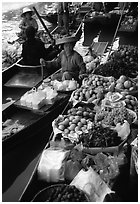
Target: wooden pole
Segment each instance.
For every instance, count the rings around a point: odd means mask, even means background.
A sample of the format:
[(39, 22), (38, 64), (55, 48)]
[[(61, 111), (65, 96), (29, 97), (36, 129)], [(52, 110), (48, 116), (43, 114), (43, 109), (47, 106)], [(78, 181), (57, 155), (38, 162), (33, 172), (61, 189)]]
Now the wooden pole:
[(112, 50), (113, 44), (117, 34), (120, 24), (120, 23), (122, 19), (123, 14), (125, 6), (125, 2), (124, 4), (120, 18), (115, 32), (111, 45), (111, 46), (108, 56), (108, 58)]
[(34, 10), (38, 18), (46, 31), (49, 36), (51, 40), (54, 40), (52, 35), (50, 33), (44, 22), (37, 11), (35, 7), (33, 7)]

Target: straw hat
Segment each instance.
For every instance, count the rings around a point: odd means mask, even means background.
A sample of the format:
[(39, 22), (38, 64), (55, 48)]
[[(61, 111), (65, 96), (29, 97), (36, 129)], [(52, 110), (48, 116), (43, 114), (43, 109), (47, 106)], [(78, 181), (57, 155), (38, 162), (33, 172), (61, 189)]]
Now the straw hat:
[(69, 37), (65, 37), (57, 39), (56, 40), (56, 45), (64, 44), (67, 43), (76, 42), (77, 40), (78, 39), (74, 36), (67, 36)]
[(30, 8), (26, 7), (24, 8), (23, 9), (23, 13), (22, 11), (21, 17), (24, 17), (25, 13), (26, 13), (30, 12), (32, 16), (34, 13)]

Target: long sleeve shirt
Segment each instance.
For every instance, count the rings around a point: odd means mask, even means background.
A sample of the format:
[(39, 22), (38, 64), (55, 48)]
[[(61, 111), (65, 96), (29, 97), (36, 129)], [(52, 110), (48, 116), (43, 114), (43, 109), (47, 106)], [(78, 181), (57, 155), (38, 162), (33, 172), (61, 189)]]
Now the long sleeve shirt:
[(87, 73), (86, 72), (86, 67), (82, 57), (79, 53), (73, 50), (73, 53), (71, 55), (67, 56), (66, 55), (64, 50), (62, 51), (61, 52), (56, 60), (50, 61), (47, 62), (47, 66), (48, 70), (50, 69), (54, 69), (54, 71), (60, 68), (62, 68), (62, 73), (67, 72), (71, 73), (76, 79), (79, 75)]
[(22, 51), (22, 55), (24, 63), (24, 64), (29, 65), (39, 65), (40, 63), (40, 58), (42, 58), (46, 59), (47, 55), (47, 52), (43, 42), (41, 40), (34, 38), (35, 39), (25, 41), (23, 44)]

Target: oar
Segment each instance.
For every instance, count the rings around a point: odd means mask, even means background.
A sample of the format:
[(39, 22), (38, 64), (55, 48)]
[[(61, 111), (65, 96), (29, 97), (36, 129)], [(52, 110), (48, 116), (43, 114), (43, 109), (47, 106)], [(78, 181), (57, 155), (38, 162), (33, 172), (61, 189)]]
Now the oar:
[(120, 24), (120, 23), (122, 19), (123, 14), (125, 6), (125, 2), (124, 4), (120, 18), (115, 32), (111, 45), (111, 46), (108, 56), (108, 58), (112, 50), (113, 44), (117, 34)]
[(35, 7), (33, 7), (34, 10), (38, 18), (46, 31), (52, 41), (54, 41), (53, 37), (46, 26), (44, 22), (37, 11)]

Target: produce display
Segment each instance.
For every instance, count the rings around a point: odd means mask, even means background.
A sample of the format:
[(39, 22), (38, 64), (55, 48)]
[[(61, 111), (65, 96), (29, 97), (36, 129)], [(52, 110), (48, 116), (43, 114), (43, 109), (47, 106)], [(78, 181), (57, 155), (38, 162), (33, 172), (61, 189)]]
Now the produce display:
[(4, 44), (2, 48), (2, 68), (4, 69), (10, 66), (14, 63), (19, 59), (21, 58), (21, 56), (22, 46), (20, 44), (16, 42), (16, 43), (13, 44), (15, 45), (11, 45), (7, 43)]
[(124, 153), (119, 154), (121, 155), (112, 156), (108, 154), (105, 154), (101, 152), (102, 153), (99, 153), (94, 156), (88, 155), (83, 159), (82, 164), (86, 166), (87, 167), (92, 166), (92, 167), (100, 176), (107, 184), (111, 185), (111, 183), (119, 174), (119, 167), (125, 163), (127, 162), (126, 157)]
[(118, 135), (117, 131), (113, 130), (112, 130), (108, 127), (104, 127), (101, 125), (94, 125), (91, 130), (88, 131), (88, 133), (83, 133), (80, 138), (79, 141), (82, 142), (82, 143), (84, 147), (106, 147), (117, 146), (121, 143), (121, 139)]
[(128, 92), (134, 92), (135, 90), (135, 93), (138, 89), (138, 88), (135, 82), (129, 78), (123, 75), (122, 74), (116, 82), (115, 89), (118, 90)]
[(85, 87), (87, 86), (83, 86), (81, 87), (75, 91), (73, 93), (71, 99), (73, 101), (80, 101), (84, 102), (97, 104), (100, 100), (104, 98), (104, 94), (103, 90), (99, 88), (99, 90), (95, 90), (95, 88), (91, 86)]
[(99, 88), (104, 90), (109, 88), (112, 84), (113, 82), (114, 84), (115, 80), (113, 77), (105, 77), (98, 75), (91, 74), (90, 76), (89, 74), (89, 77), (83, 81), (84, 86), (92, 86), (94, 89)]
[(88, 199), (84, 192), (81, 191), (74, 186), (72, 186), (64, 184), (61, 184), (57, 185), (51, 186), (40, 192), (40, 194), (33, 199), (33, 202), (41, 201), (37, 199), (39, 198), (41, 193), (42, 195), (42, 201), (47, 202), (87, 202), (88, 200)]
[(126, 109), (127, 108), (136, 112), (137, 114), (138, 108), (138, 102), (136, 98), (134, 96), (130, 95), (126, 95), (125, 94), (124, 99), (126, 105)]
[[(100, 59), (95, 59), (91, 56), (85, 55), (84, 59), (87, 69), (88, 77), (84, 78), (81, 87), (74, 79), (61, 81), (57, 79), (49, 78), (45, 79), (40, 86), (25, 93), (20, 99), (20, 105), (37, 110), (47, 104), (51, 104), (56, 100), (58, 93), (71, 93), (71, 97), (69, 103), (64, 112), (55, 119), (52, 124), (53, 128), (53, 137), (46, 149), (42, 153), (37, 170), (39, 180), (47, 183), (46, 188), (42, 190), (34, 197), (33, 202), (41, 201), (48, 202), (86, 202), (90, 201), (97, 202), (102, 202), (107, 194), (112, 192), (111, 184), (120, 174), (120, 167), (127, 163), (125, 152), (127, 148), (127, 143), (131, 134), (131, 127), (133, 123), (137, 124), (138, 116), (138, 101), (137, 97), (138, 91), (138, 48), (133, 46), (121, 45), (117, 51), (112, 52), (108, 59), (107, 63), (96, 66)], [(2, 135), (3, 139), (21, 130), (24, 126), (18, 124), (18, 121), (7, 120), (2, 125)], [(136, 19), (129, 18), (121, 22), (130, 30), (136, 23)], [(45, 40), (42, 33), (40, 37)], [(56, 34), (56, 38), (61, 36)], [(102, 12), (98, 14), (105, 15)], [(112, 148), (112, 151), (107, 150)]]
[(94, 71), (94, 74), (105, 76), (107, 77), (112, 76), (117, 79), (122, 75), (124, 75), (127, 77), (135, 78), (137, 76), (138, 72), (138, 48), (134, 46), (126, 45), (123, 45), (119, 46), (118, 50), (114, 52), (110, 55), (107, 63), (99, 65)]
[(135, 31), (138, 21), (136, 17), (135, 19), (133, 16), (125, 16), (125, 17), (121, 23), (120, 29), (118, 30), (123, 31)]
[(8, 137), (9, 137), (14, 134), (18, 132), (24, 128), (24, 125), (19, 124), (19, 122), (18, 121), (14, 121), (11, 119), (7, 119), (4, 123), (3, 121), (2, 128), (2, 138), (3, 140)]
[(107, 108), (98, 110), (95, 115), (95, 123), (100, 124), (102, 124), (106, 126), (116, 126), (117, 124), (118, 123), (123, 124), (125, 120), (129, 122), (129, 124), (132, 124), (134, 122), (136, 118), (135, 118), (136, 116), (134, 112), (130, 112), (129, 109), (128, 109), (124, 107), (119, 107), (121, 108)]
[(58, 128), (58, 130), (62, 131), (64, 135), (64, 137), (67, 137), (72, 140), (77, 141), (79, 140), (79, 135), (83, 133), (84, 132), (88, 132), (88, 131), (92, 126), (92, 121), (94, 120), (95, 112), (89, 108), (87, 107), (80, 107), (80, 106), (76, 108), (70, 108), (72, 109), (68, 110), (68, 115), (62, 115), (58, 116), (58, 117), (55, 121), (55, 128)]

